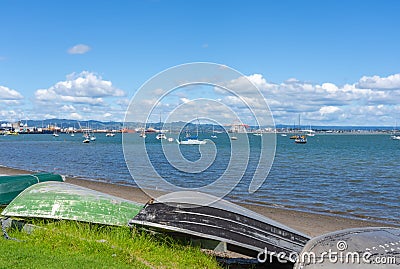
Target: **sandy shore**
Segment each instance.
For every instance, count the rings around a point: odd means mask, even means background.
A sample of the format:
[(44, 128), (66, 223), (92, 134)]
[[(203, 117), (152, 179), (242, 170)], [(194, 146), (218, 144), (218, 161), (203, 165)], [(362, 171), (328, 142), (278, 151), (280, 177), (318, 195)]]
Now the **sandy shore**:
[[(334, 216), (297, 211), (293, 210), (255, 205), (240, 204), (243, 206), (258, 213), (266, 216), (281, 223), (304, 233), (312, 237), (326, 233), (348, 228), (363, 227), (378, 227), (387, 226), (389, 225), (377, 222), (345, 218), (338, 216)], [(146, 203), (150, 198), (140, 189), (133, 187), (123, 186), (94, 181), (90, 181), (77, 178), (67, 178), (65, 182), (78, 185), (117, 196), (141, 203)], [(0, 174), (6, 175), (21, 174), (26, 174), (31, 172), (18, 169), (14, 169), (0, 166)]]

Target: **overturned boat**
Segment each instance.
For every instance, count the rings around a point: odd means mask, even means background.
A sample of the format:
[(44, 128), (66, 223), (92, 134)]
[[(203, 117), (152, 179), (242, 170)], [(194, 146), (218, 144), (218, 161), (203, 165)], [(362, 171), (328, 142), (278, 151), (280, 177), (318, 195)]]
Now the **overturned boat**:
[(93, 223), (120, 226), (126, 226), (129, 220), (137, 214), (142, 209), (144, 205), (107, 194), (79, 186), (62, 182), (44, 182), (33, 185), (22, 192), (5, 208), (1, 214), (6, 217), (39, 218), (63, 220), (72, 220)]
[(39, 173), (37, 174), (24, 174), (20, 175), (0, 176), (0, 205), (5, 205), (11, 202), (17, 195), (30, 186), (41, 182), (52, 181), (57, 181), (61, 182), (66, 179), (62, 176), (57, 174), (49, 173)]
[(313, 238), (306, 245), (298, 256), (294, 269), (317, 269), (321, 268), (334, 269), (382, 269), (380, 268), (391, 269), (400, 268), (400, 228), (387, 228), (372, 227), (370, 228), (355, 228), (337, 231)]
[(187, 238), (196, 239), (202, 239), (215, 242), (221, 252), (227, 250), (253, 257), (258, 257), (260, 253), (267, 253), (267, 255), (273, 255), (281, 252), (286, 253), (288, 258), (290, 253), (299, 253), (310, 238), (306, 235), (259, 214), (237, 205), (224, 200), (217, 200), (212, 196), (196, 193), (188, 193), (181, 196), (177, 195), (174, 199), (166, 201), (158, 201), (147, 204), (133, 219), (128, 222), (130, 226), (137, 225), (169, 233)]

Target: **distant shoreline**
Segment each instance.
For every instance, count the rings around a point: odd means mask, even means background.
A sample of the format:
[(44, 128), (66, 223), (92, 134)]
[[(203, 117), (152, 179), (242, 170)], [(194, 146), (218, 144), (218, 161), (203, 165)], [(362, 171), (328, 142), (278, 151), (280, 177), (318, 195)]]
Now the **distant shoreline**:
[[(243, 206), (258, 213), (266, 216), (283, 224), (313, 237), (330, 232), (349, 228), (364, 227), (381, 227), (385, 226), (392, 227), (400, 227), (400, 222), (398, 225), (392, 224), (386, 224), (381, 222), (364, 220), (340, 216), (299, 211), (293, 209), (272, 207), (267, 205), (261, 205), (247, 204), (239, 203)], [(87, 180), (79, 178), (75, 178), (67, 177), (66, 182), (103, 192), (141, 203), (145, 203), (151, 198), (140, 189), (132, 186), (125, 186), (91, 180)], [(10, 168), (0, 165), (0, 175), (25, 174), (29, 174), (34, 172), (21, 169)]]
[[(23, 134), (51, 134), (55, 131), (65, 133), (81, 133), (88, 130), (95, 132), (102, 133), (113, 132), (118, 133), (125, 132), (129, 133), (134, 132), (139, 132), (144, 128), (156, 131), (166, 128), (171, 129), (173, 133), (179, 133), (183, 128), (192, 129), (196, 127), (200, 127), (200, 132), (208, 133), (213, 132), (215, 126), (215, 132), (238, 131), (231, 128), (235, 124), (227, 124), (215, 125), (208, 123), (204, 123), (194, 124), (190, 122), (177, 121), (172, 123), (160, 122), (117, 122), (119, 121), (106, 122), (91, 120), (80, 121), (69, 119), (57, 119), (31, 120), (24, 119), (14, 122), (0, 121), (0, 135), (7, 131), (16, 130), (16, 132)], [(395, 131), (400, 131), (396, 124), (392, 126), (368, 126), (346, 125), (314, 125), (304, 124), (300, 125), (282, 124), (276, 124), (272, 126), (257, 126), (242, 124), (241, 125), (246, 126), (247, 133), (252, 133), (261, 131), (264, 133), (293, 133), (306, 132), (312, 129), (318, 134), (334, 133), (357, 134), (367, 134), (376, 133), (389, 134)]]

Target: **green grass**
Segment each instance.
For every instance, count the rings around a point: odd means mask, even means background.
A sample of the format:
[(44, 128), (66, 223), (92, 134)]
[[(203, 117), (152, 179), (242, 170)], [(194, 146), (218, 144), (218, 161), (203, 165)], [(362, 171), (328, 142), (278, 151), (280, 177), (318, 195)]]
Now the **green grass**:
[(9, 235), (21, 241), (0, 239), (0, 268), (220, 268), (215, 259), (202, 253), (199, 248), (181, 245), (169, 237), (130, 230), (128, 227), (115, 227), (95, 225), (68, 221), (49, 223), (34, 223), (45, 229), (37, 229), (31, 234), (16, 230), (9, 230)]

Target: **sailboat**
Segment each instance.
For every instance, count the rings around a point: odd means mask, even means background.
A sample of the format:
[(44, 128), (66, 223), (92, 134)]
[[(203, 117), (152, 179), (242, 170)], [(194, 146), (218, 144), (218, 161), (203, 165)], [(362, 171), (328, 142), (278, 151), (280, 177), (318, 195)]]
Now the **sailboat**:
[(55, 126), (54, 129), (53, 136), (55, 137), (59, 137), (59, 134), (57, 132), (57, 126)]
[(171, 136), (172, 128), (172, 124), (171, 122), (169, 133), (170, 137), (167, 139), (169, 143), (170, 142), (174, 142), (174, 138), (172, 137)]
[(392, 140), (400, 140), (400, 134), (396, 131), (397, 129), (397, 121), (396, 123), (396, 127), (394, 128), (390, 137)]
[[(89, 127), (87, 127), (84, 131), (83, 136), (84, 138), (83, 143), (90, 143), (91, 140), (90, 139)], [(82, 129), (80, 130), (83, 130), (81, 126), (80, 125), (79, 123), (80, 128)]]
[(73, 137), (75, 136), (75, 123), (70, 136)]
[(142, 128), (140, 135), (141, 136), (139, 137), (146, 138), (145, 129), (146, 128)]
[(309, 130), (305, 130), (307, 131), (307, 136), (312, 137), (316, 136), (315, 135), (315, 131), (311, 129), (311, 124)]
[(161, 131), (163, 131), (162, 129), (161, 114), (160, 112), (160, 128), (159, 132), (156, 137), (156, 139), (160, 140), (163, 139), (167, 139), (166, 135)]
[[(295, 143), (298, 144), (303, 144), (307, 143), (307, 139), (306, 135), (299, 135), (301, 134), (297, 135), (295, 139), (294, 140)], [(300, 113), (299, 115), (299, 132), (300, 130), (301, 125), (300, 122)]]
[(90, 136), (89, 131), (85, 131), (84, 135), (83, 136), (84, 138), (83, 143), (90, 143), (91, 139), (90, 141)]
[(186, 137), (182, 139), (176, 140), (178, 144), (183, 145), (197, 145), (206, 144), (206, 141), (204, 140), (199, 140), (198, 137), (198, 124), (196, 127), (196, 136), (191, 136), (189, 132), (187, 132)]
[(86, 135), (85, 138), (83, 141), (83, 143), (90, 143), (90, 140)]
[(92, 129), (90, 133), (88, 133), (89, 135), (90, 141), (95, 141), (96, 139), (96, 135), (95, 137), (94, 133)]
[(114, 130), (111, 130), (106, 133), (106, 137), (114, 137), (115, 135), (115, 134)]
[(400, 135), (392, 135), (391, 138), (393, 140), (400, 140)]
[(213, 125), (213, 129), (212, 133), (211, 138), (217, 138), (217, 136), (215, 134), (214, 127), (214, 123)]

